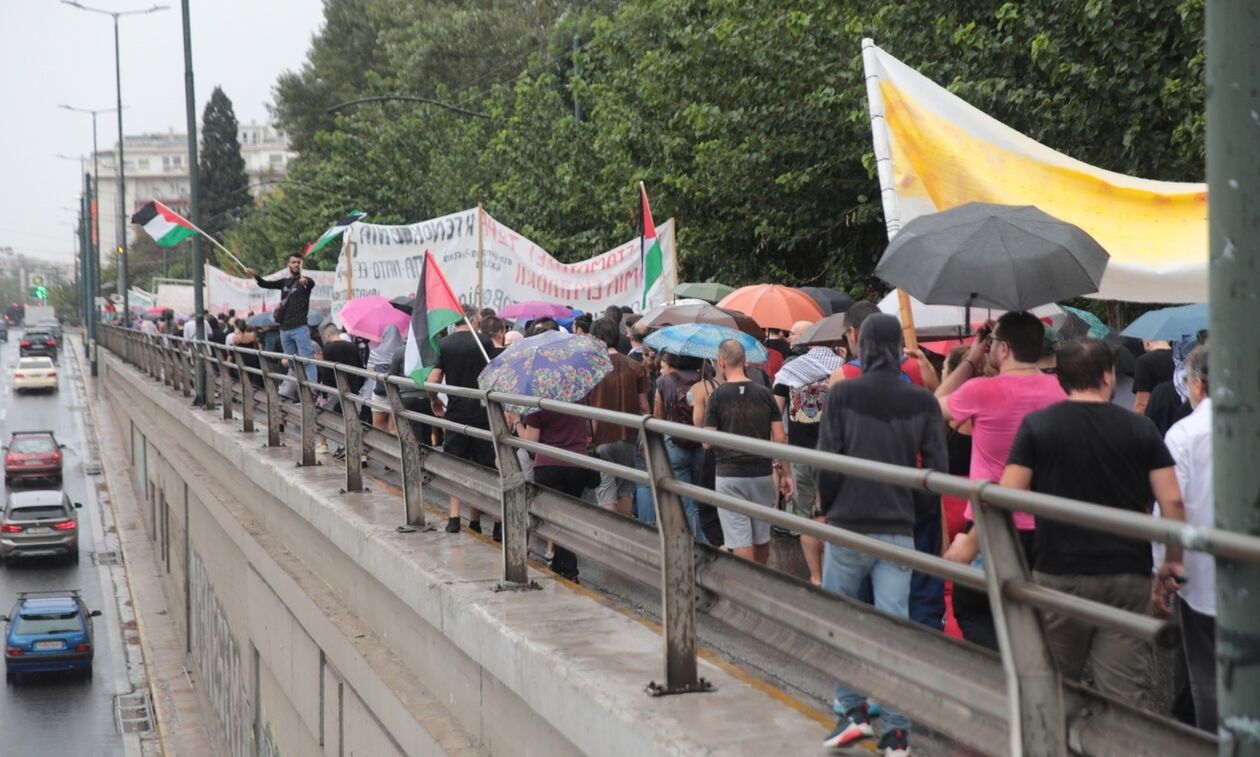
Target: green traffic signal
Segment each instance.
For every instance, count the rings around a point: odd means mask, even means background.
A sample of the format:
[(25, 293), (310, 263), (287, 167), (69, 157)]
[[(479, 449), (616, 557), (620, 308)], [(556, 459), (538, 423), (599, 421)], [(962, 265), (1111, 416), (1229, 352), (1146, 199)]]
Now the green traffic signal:
[(42, 300), (47, 300), (47, 289), (43, 286), (33, 286), (29, 288), (29, 293), (30, 297)]

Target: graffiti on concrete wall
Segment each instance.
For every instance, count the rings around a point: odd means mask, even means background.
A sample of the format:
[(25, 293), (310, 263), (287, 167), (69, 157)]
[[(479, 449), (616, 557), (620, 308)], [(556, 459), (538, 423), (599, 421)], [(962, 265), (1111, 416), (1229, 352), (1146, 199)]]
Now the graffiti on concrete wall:
[(247, 757), (253, 754), (252, 724), (254, 719), (253, 706), (246, 684), (248, 678), (243, 668), (239, 645), (229, 625), (227, 616), (215, 593), (200, 557), (194, 550), (190, 556), (190, 587), (192, 610), (192, 647), (194, 664), (220, 734), (233, 757)]

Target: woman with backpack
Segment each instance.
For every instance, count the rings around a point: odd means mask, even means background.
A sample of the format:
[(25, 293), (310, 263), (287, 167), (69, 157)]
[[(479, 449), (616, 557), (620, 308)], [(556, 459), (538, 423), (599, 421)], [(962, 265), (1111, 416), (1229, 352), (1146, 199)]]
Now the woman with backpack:
[[(700, 359), (664, 353), (660, 353), (661, 366), (654, 393), (653, 415), (658, 418), (694, 427), (695, 387), (702, 383)], [(666, 436), (666, 447), (675, 477), (682, 482), (701, 484), (705, 453), (703, 446), (697, 442)], [(700, 505), (692, 499), (684, 497), (683, 501), (688, 523), (696, 540), (706, 544), (710, 543), (700, 525)]]

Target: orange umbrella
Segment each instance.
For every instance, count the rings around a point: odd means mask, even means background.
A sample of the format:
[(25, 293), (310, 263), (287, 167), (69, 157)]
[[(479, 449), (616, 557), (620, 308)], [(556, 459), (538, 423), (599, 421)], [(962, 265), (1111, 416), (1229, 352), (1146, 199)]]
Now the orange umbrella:
[(718, 307), (740, 311), (749, 316), (764, 328), (773, 328), (788, 331), (796, 321), (818, 321), (825, 315), (814, 299), (799, 289), (775, 284), (759, 284), (739, 288), (718, 302)]

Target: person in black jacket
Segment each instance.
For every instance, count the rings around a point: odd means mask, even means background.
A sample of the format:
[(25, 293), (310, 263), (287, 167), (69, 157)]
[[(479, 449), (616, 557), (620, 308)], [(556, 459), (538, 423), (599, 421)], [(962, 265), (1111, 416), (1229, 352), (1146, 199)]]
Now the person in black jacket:
[[(904, 466), (946, 471), (948, 467), (943, 417), (933, 393), (902, 380), (900, 372), (903, 351), (900, 323), (888, 314), (869, 315), (860, 328), (858, 345), (863, 372), (859, 377), (838, 382), (830, 390), (824, 407), (818, 450)], [(820, 507), (828, 523), (913, 551), (917, 499), (912, 489), (821, 470), (817, 475)], [(856, 598), (865, 580), (871, 578), (875, 607), (901, 617), (908, 617), (912, 571), (907, 567), (830, 543), (824, 548), (823, 588)], [(828, 747), (846, 746), (873, 736), (864, 695), (836, 685), (837, 710), (844, 713), (823, 744)], [(890, 707), (883, 708), (883, 734), (878, 747), (886, 754), (908, 754), (909, 719)]]
[[(246, 273), (254, 278), (259, 287), (281, 290), (281, 301), (273, 313), (280, 330), (280, 339), (282, 351), (287, 354), (313, 358), (314, 348), (308, 324), (308, 314), (310, 297), (314, 284), (313, 280), (301, 275), (302, 255), (294, 254), (288, 258), (289, 278), (272, 281), (262, 279), (253, 268), (247, 268)], [(309, 381), (316, 382), (316, 367), (307, 362), (306, 370)]]

